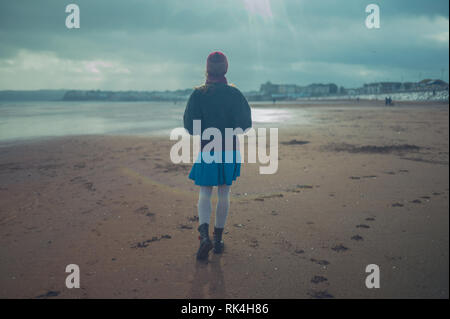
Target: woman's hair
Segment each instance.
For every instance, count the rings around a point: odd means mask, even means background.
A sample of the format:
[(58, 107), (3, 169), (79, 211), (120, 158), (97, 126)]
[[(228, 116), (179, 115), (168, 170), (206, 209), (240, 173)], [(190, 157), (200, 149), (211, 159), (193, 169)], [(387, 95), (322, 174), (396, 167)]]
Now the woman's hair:
[[(214, 86), (205, 83), (203, 84), (195, 87), (193, 88), (201, 91), (204, 93), (209, 92), (207, 91), (211, 91), (209, 90), (214, 87)], [(205, 80), (208, 76), (208, 73), (206, 69), (204, 74), (205, 76)]]

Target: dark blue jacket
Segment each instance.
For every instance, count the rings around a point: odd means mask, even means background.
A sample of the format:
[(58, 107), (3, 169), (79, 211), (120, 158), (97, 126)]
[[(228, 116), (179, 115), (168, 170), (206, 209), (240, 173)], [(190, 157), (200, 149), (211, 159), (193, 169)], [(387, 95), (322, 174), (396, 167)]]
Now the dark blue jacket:
[[(222, 135), (222, 142), (223, 146), (222, 150), (225, 150), (225, 128), (231, 128), (233, 129), (240, 128), (245, 131), (252, 126), (251, 113), (250, 107), (246, 99), (240, 91), (235, 87), (225, 84), (218, 83), (212, 84), (204, 85), (194, 90), (189, 99), (184, 114), (184, 128), (193, 136), (193, 120), (201, 120), (201, 126), (202, 134), (205, 129), (212, 127), (219, 129)], [(210, 140), (202, 140), (201, 145), (202, 149)], [(233, 149), (236, 150), (236, 138), (234, 138), (233, 145)]]

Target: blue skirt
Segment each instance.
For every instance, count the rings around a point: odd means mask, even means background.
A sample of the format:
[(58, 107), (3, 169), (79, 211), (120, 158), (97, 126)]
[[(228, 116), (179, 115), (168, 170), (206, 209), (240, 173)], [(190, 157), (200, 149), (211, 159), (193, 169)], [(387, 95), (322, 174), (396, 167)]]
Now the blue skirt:
[(190, 179), (194, 180), (195, 184), (201, 186), (216, 186), (225, 184), (228, 185), (232, 185), (232, 182), (235, 181), (240, 174), (241, 160), (239, 151), (226, 151), (222, 152), (200, 152), (198, 157), (191, 170), (189, 176)]

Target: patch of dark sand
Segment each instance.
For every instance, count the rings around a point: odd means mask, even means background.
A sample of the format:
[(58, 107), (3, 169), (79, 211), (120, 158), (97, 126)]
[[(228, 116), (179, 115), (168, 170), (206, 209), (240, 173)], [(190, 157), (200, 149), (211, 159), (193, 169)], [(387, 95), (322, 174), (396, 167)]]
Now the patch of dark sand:
[(393, 145), (385, 145), (381, 146), (373, 145), (367, 145), (359, 146), (351, 144), (343, 143), (332, 143), (325, 146), (324, 149), (329, 151), (340, 152), (356, 153), (379, 154), (387, 154), (397, 152), (397, 153), (402, 152), (418, 152), (421, 148), (420, 146), (407, 144)]
[(369, 217), (364, 220), (368, 221), (375, 221), (375, 218), (371, 217)]
[(431, 164), (445, 165), (449, 165), (449, 162), (447, 161), (431, 160), (422, 158), (410, 157), (401, 157), (401, 159), (406, 160), (418, 162), (421, 162)]
[[(136, 213), (145, 214), (146, 214), (150, 213), (149, 211), (149, 207), (147, 205), (143, 205), (145, 206), (142, 206), (135, 210)], [(151, 213), (152, 214), (154, 215), (154, 213)]]
[(297, 185), (294, 187), (290, 188), (285, 191), (290, 192), (294, 192), (298, 193), (302, 191), (300, 190), (308, 189), (312, 189), (315, 187), (311, 185)]
[(74, 169), (81, 169), (86, 167), (86, 164), (83, 162), (75, 164), (73, 166)]
[(304, 145), (310, 143), (309, 141), (305, 141), (293, 139), (289, 141), (285, 141), (279, 143), (281, 144), (286, 145)]
[(157, 237), (155, 236), (150, 239), (140, 242), (137, 243), (131, 246), (131, 248), (144, 248), (148, 247), (149, 244), (153, 242), (159, 241), (163, 239), (171, 239), (171, 236), (169, 235), (163, 235), (159, 237)]
[(355, 235), (350, 238), (353, 240), (358, 241), (362, 241), (364, 240), (362, 236), (358, 235)]
[(317, 260), (313, 258), (311, 258), (310, 261), (316, 263), (320, 265), (325, 266), (331, 264), (326, 260)]
[(355, 228), (362, 228), (366, 229), (370, 228), (370, 226), (365, 224), (360, 224), (355, 226), (357, 227)]
[(420, 204), (423, 202), (421, 200), (417, 199), (414, 200), (410, 202), (416, 204)]
[(59, 295), (61, 293), (58, 291), (49, 291), (46, 293), (38, 296), (35, 298), (44, 298), (55, 297)]
[(188, 217), (188, 220), (192, 222), (194, 222), (199, 221), (199, 217), (196, 215), (195, 215), (191, 217)]
[(94, 187), (93, 183), (89, 182), (87, 182), (83, 184), (84, 187), (90, 191), (96, 191), (95, 187)]
[(337, 252), (343, 252), (348, 250), (350, 249), (341, 244), (340, 244), (338, 245), (337, 245), (331, 248), (333, 250)]
[(155, 168), (162, 171), (166, 173), (169, 172), (187, 172), (191, 167), (190, 165), (182, 164), (165, 163), (163, 164), (156, 163), (155, 166)]
[(317, 284), (321, 283), (322, 282), (328, 281), (329, 280), (325, 277), (319, 275), (315, 275), (311, 280), (312, 283)]
[(192, 229), (193, 227), (194, 226), (183, 224), (181, 224), (177, 227), (180, 229)]
[(404, 207), (404, 205), (400, 203), (394, 203), (390, 206), (395, 207)]
[(313, 298), (320, 299), (330, 299), (335, 297), (326, 290), (323, 291), (311, 291), (307, 294)]
[(249, 245), (250, 247), (255, 248), (259, 246), (259, 244), (257, 239), (251, 239)]
[(270, 195), (266, 195), (258, 197), (253, 200), (258, 201), (264, 201), (265, 199), (278, 198), (284, 197), (284, 195), (282, 194), (272, 194)]

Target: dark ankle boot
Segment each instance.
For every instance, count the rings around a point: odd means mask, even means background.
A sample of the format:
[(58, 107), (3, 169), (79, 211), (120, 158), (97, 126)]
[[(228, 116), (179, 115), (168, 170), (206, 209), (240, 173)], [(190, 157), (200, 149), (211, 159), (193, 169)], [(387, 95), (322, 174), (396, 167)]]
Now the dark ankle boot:
[(209, 229), (208, 231), (209, 225), (210, 224), (204, 223), (198, 227), (198, 230), (200, 234), (199, 239), (200, 241), (200, 245), (197, 254), (197, 259), (201, 260), (206, 259), (208, 258), (208, 254), (209, 252), (213, 247), (213, 245), (209, 237)]
[(214, 253), (216, 254), (220, 254), (223, 252), (224, 248), (224, 243), (222, 239), (223, 230), (225, 229), (221, 228), (218, 228), (214, 227)]

